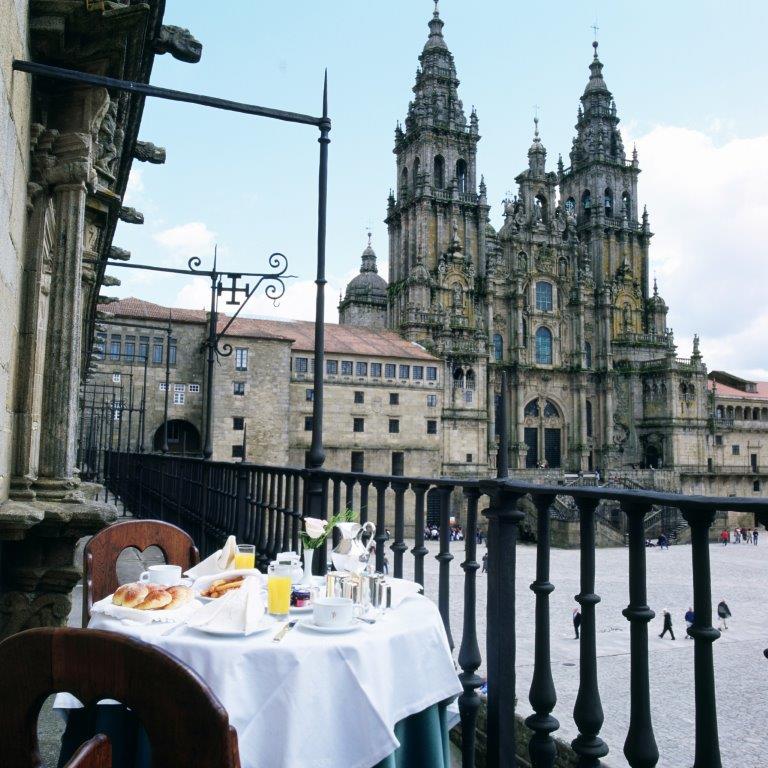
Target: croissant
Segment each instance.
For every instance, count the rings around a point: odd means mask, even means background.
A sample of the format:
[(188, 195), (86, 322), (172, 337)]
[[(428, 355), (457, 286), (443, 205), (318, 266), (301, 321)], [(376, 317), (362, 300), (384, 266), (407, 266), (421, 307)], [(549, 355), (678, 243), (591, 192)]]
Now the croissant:
[(150, 591), (146, 585), (139, 583), (129, 583), (121, 586), (117, 589), (112, 598), (112, 604), (119, 605), (130, 608), (136, 607), (146, 599)]
[(171, 602), (164, 606), (162, 610), (172, 610), (180, 607), (190, 601), (192, 597), (192, 592), (187, 586), (172, 586), (167, 589), (167, 593), (171, 595), (172, 599)]
[(146, 598), (140, 603), (134, 607), (140, 610), (156, 610), (164, 608), (170, 604), (173, 599), (170, 593), (166, 590), (153, 590), (155, 591), (150, 591)]

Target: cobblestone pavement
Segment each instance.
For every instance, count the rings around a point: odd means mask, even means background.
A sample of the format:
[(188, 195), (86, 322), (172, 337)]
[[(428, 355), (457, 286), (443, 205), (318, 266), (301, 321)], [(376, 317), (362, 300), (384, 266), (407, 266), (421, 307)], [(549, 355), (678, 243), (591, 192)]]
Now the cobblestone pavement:
[[(727, 768), (757, 768), (767, 765), (768, 741), (764, 729), (768, 683), (768, 662), (762, 652), (768, 645), (768, 602), (765, 595), (768, 572), (768, 541), (757, 547), (743, 544), (711, 547), (713, 612), (718, 600), (725, 598), (734, 616), (723, 635), (714, 645), (719, 730), (723, 766)], [(649, 643), (652, 715), (662, 768), (682, 768), (692, 765), (694, 752), (693, 641), (685, 639), (684, 613), (692, 602), (691, 547), (682, 544), (664, 551), (654, 548), (647, 549), (648, 603), (658, 616), (649, 625)], [(628, 766), (622, 752), (629, 721), (629, 622), (620, 614), (628, 601), (628, 549), (598, 549), (596, 559), (596, 592), (603, 598), (597, 608), (597, 640), (599, 687), (606, 719), (601, 734), (611, 750), (604, 764), (613, 768)], [(561, 725), (555, 736), (570, 741), (578, 734), (571, 715), (578, 688), (579, 643), (575, 640), (572, 625), (573, 596), (579, 592), (579, 552), (574, 550), (552, 550), (551, 581), (557, 588), (551, 596), (552, 668), (558, 699), (554, 712)], [(528, 695), (534, 661), (534, 596), (528, 587), (535, 577), (535, 546), (519, 545), (517, 559), (517, 692), (521, 714), (529, 714)], [(457, 657), (462, 635), (463, 595), (463, 541), (451, 544), (454, 560), (451, 564), (451, 626)], [(437, 542), (429, 542), (425, 568), (426, 594), (437, 601)], [(485, 656), (486, 577), (478, 570), (478, 636), (481, 652)], [(676, 640), (660, 639), (662, 609), (671, 611)], [(412, 556), (405, 557), (406, 576), (412, 575)], [(478, 546), (478, 562), (487, 548)]]

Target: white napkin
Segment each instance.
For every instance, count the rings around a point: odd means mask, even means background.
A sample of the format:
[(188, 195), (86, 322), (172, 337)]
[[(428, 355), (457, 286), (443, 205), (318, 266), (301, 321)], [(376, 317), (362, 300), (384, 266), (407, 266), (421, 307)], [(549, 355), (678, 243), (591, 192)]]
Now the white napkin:
[(195, 579), (204, 576), (213, 575), (225, 571), (234, 569), (235, 557), (237, 550), (237, 543), (234, 535), (230, 535), (227, 539), (222, 549), (217, 551), (201, 562), (197, 565), (185, 572), (185, 575)]
[(231, 590), (223, 596), (208, 603), (194, 614), (187, 624), (192, 627), (209, 628), (215, 632), (227, 632), (249, 634), (260, 624), (263, 619), (265, 611), (265, 604), (260, 579), (256, 577), (247, 577), (239, 589)]
[(393, 578), (387, 577), (386, 580), (391, 586), (391, 608), (396, 608), (405, 600), (415, 595), (418, 595), (423, 592), (422, 586), (418, 583), (414, 581), (398, 578)]

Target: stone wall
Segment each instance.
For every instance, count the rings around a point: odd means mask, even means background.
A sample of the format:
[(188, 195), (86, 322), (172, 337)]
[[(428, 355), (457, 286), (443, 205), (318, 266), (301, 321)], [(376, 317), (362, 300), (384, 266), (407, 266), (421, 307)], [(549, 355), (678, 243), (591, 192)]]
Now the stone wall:
[(27, 192), (27, 181), (29, 177), (30, 107), (30, 76), (12, 72), (11, 65), (14, 58), (29, 59), (27, 26), (28, 1), (0, 0), (0, 404), (0, 504), (8, 498), (11, 472), (11, 435), (14, 421), (15, 399), (12, 384), (16, 377), (16, 344), (20, 331), (20, 317), (21, 287), (24, 259)]

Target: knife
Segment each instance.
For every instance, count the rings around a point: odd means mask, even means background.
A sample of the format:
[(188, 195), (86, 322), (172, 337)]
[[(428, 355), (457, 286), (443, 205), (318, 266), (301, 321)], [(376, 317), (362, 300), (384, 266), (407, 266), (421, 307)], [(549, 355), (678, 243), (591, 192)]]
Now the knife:
[(286, 625), (282, 627), (279, 631), (273, 638), (273, 642), (277, 642), (281, 641), (286, 634), (297, 624), (297, 620), (290, 620)]

